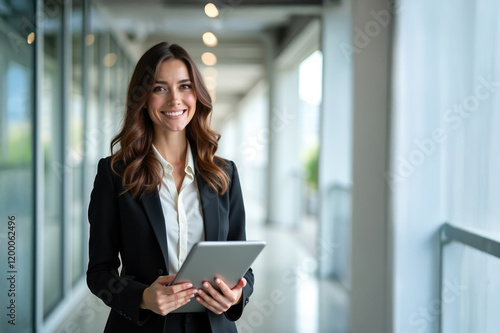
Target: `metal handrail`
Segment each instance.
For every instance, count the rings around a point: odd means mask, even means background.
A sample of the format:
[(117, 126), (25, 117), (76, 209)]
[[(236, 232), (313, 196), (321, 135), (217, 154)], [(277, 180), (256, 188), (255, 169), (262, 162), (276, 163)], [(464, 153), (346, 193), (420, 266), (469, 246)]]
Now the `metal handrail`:
[[(457, 242), (493, 256), (500, 259), (500, 241), (479, 233), (455, 226), (448, 223), (444, 223), (441, 228), (440, 257), (439, 295), (441, 296), (443, 288), (443, 265), (444, 247), (453, 242)], [(443, 305), (441, 301), (440, 305), (439, 326), (439, 332), (443, 332), (443, 320), (442, 322)]]
[(500, 241), (494, 239), (471, 231), (454, 226), (446, 222), (442, 227), (442, 234), (441, 242), (445, 245), (450, 242), (454, 241), (459, 242), (482, 252), (484, 252), (494, 256), (500, 259)]

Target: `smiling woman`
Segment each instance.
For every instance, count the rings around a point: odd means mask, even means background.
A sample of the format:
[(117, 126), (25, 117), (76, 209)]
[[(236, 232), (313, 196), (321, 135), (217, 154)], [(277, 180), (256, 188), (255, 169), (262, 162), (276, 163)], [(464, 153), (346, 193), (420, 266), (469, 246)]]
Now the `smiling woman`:
[[(197, 290), (189, 283), (170, 285), (192, 247), (199, 241), (216, 241), (245, 240), (245, 214), (238, 174), (234, 163), (215, 156), (220, 135), (210, 128), (211, 99), (194, 61), (182, 47), (174, 44), (162, 43), (154, 46), (143, 55), (136, 66), (127, 92), (127, 106), (123, 128), (111, 143), (112, 156), (100, 161), (89, 208), (90, 235), (87, 280), (90, 289), (112, 309), (104, 332), (236, 332), (235, 321), (240, 317), (253, 289), (253, 274), (251, 268), (235, 286), (228, 286), (221, 278), (204, 282), (206, 291)], [(194, 298), (207, 309), (204, 313), (171, 313)], [(217, 284), (218, 288), (212, 288), (209, 282)], [(113, 148), (118, 145), (119, 149), (113, 153)]]
[[(162, 94), (163, 89), (168, 92), (169, 88), (175, 87), (175, 97), (185, 86), (185, 82), (177, 82), (181, 80), (190, 80), (192, 86), (190, 90), (194, 95), (196, 112), (192, 111), (195, 116), (191, 116), (190, 121), (185, 122), (185, 127), (182, 132), (194, 149), (193, 153), (197, 155), (197, 170), (201, 176), (215, 192), (224, 193), (228, 185), (228, 177), (221, 167), (225, 164), (223, 160), (214, 156), (218, 146), (219, 134), (211, 129), (209, 123), (212, 110), (211, 98), (195, 63), (187, 52), (181, 47), (174, 44), (160, 43), (148, 50), (139, 61), (132, 76), (127, 95), (127, 109), (124, 125), (121, 131), (112, 141), (111, 148), (120, 143), (121, 149), (112, 155), (112, 167), (114, 171), (115, 163), (121, 159), (127, 167), (123, 175), (123, 187), (134, 196), (140, 196), (148, 191), (155, 190), (157, 185), (161, 182), (161, 171), (151, 148), (160, 131), (158, 124), (162, 118), (156, 115), (152, 118), (149, 109), (167, 107), (161, 111), (170, 111), (166, 104), (156, 105), (161, 102), (163, 96), (172, 99), (172, 93)], [(178, 71), (169, 74), (166, 69)], [(145, 163), (148, 167), (142, 168), (141, 163)]]

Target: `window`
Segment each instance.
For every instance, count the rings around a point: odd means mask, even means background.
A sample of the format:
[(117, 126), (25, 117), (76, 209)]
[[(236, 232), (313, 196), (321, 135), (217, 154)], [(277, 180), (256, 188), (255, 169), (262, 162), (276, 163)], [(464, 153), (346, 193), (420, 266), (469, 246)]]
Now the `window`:
[[(27, 37), (31, 33), (33, 10), (31, 1), (16, 1), (15, 5), (4, 3), (0, 6), (0, 180), (0, 207), (1, 217), (0, 242), (2, 246), (0, 260), (3, 276), (0, 280), (0, 287), (2, 291), (1, 304), (4, 314), (0, 323), (0, 332), (30, 332), (33, 320), (32, 311), (34, 303), (33, 277), (34, 261), (33, 176), (33, 117), (33, 81), (34, 51), (33, 45), (27, 43)], [(15, 303), (15, 327), (7, 322), (12, 318), (4, 313), (12, 314), (13, 309), (7, 309), (13, 300)], [(7, 229), (8, 220), (15, 221), (15, 230)], [(15, 231), (15, 240), (8, 241), (9, 231)], [(7, 272), (11, 278), (6, 279)], [(24, 28), (20, 22), (25, 22)], [(14, 251), (9, 254), (7, 250)]]
[(42, 101), (40, 118), (41, 124), (41, 135), (43, 155), (44, 194), (43, 237), (43, 307), (45, 316), (52, 310), (63, 297), (63, 251), (62, 200), (64, 164), (63, 157), (61, 91), (61, 65), (62, 41), (61, 37), (62, 25), (62, 6), (51, 6), (45, 9), (52, 14), (45, 17), (47, 27), (44, 32), (44, 73), (42, 81)]

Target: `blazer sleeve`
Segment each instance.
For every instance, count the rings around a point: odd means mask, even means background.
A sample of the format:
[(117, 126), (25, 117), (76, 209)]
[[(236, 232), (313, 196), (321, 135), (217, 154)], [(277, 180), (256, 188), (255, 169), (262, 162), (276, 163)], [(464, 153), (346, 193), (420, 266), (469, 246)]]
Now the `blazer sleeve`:
[(90, 201), (88, 215), (90, 225), (89, 246), (89, 260), (87, 274), (87, 283), (90, 290), (106, 304), (125, 318), (140, 325), (144, 323), (139, 317), (144, 317), (144, 311), (139, 310), (143, 292), (148, 285), (135, 281), (132, 277), (128, 277), (124, 271), (118, 272), (120, 265), (119, 252), (121, 247), (120, 240), (120, 216), (118, 202), (118, 196), (121, 191), (121, 186), (118, 181), (114, 180), (110, 166), (110, 158), (99, 160), (98, 169)]
[[(229, 218), (229, 225), (228, 240), (246, 240), (245, 223), (245, 212), (241, 187), (237, 170), (235, 164), (231, 160), (230, 164), (232, 171), (229, 175), (232, 175), (230, 182), (230, 186), (228, 190), (230, 203)], [(243, 313), (244, 307), (248, 304), (250, 295), (253, 293), (254, 277), (251, 267), (245, 274), (244, 277), (248, 284), (242, 289), (242, 297), (241, 302), (233, 306), (227, 311), (224, 314), (228, 320), (235, 321), (239, 319)]]

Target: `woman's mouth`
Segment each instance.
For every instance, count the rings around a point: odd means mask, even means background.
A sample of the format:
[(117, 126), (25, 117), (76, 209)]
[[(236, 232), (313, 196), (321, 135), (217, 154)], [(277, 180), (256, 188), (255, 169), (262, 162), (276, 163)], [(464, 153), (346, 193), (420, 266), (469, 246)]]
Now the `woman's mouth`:
[(159, 111), (164, 115), (169, 118), (178, 118), (184, 114), (187, 110), (188, 109), (182, 109), (180, 110)]

